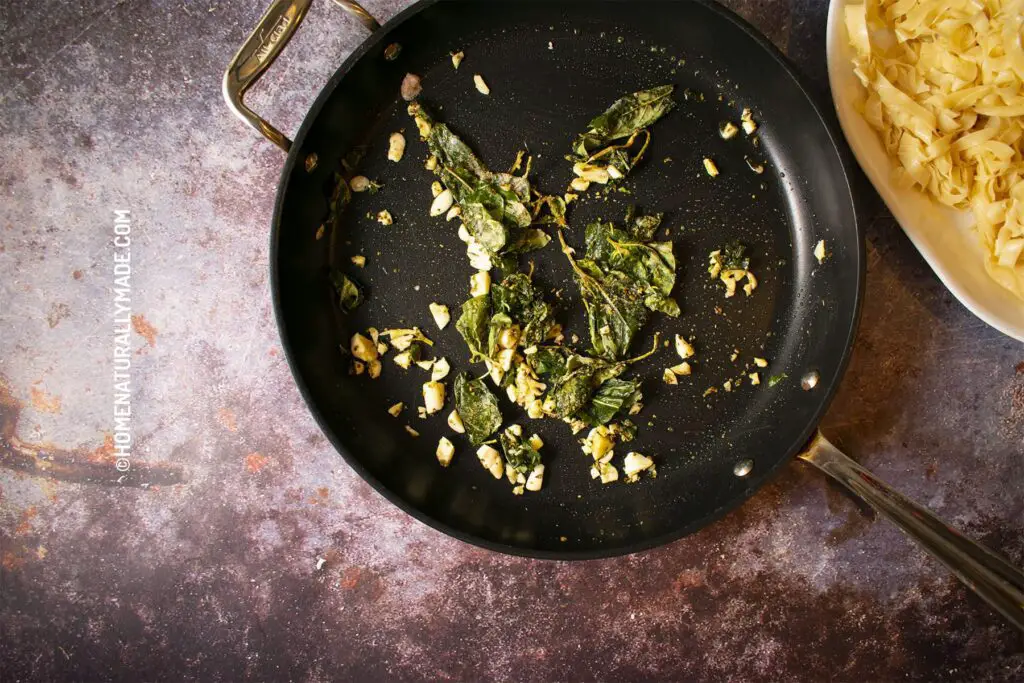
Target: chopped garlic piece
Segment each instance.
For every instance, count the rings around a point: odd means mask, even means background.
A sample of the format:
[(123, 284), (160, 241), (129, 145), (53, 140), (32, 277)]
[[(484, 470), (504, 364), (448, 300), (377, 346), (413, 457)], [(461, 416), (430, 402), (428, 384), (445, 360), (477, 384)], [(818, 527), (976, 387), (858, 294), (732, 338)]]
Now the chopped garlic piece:
[(366, 257), (362, 255), (356, 255), (351, 257), (351, 262), (358, 267), (363, 268), (366, 264)]
[(758, 282), (754, 275), (749, 270), (746, 273), (747, 284), (742, 288), (747, 296), (750, 296), (757, 287), (758, 286)]
[(677, 376), (688, 376), (692, 374), (692, 369), (690, 363), (684, 361), (678, 365), (671, 368), (670, 369), (673, 374)]
[(454, 194), (449, 190), (445, 189), (435, 197), (430, 209), (430, 217), (436, 217), (446, 213), (452, 207), (454, 200)]
[(663, 372), (663, 380), (665, 384), (672, 385), (678, 385), (678, 380), (676, 374), (670, 369), (666, 368)]
[(513, 487), (512, 491), (514, 495), (523, 495), (525, 489), (524, 485), (518, 485)]
[(428, 372), (432, 371), (433, 367), (435, 363), (435, 360), (431, 359), (416, 361), (416, 365), (421, 369)]
[(393, 417), (397, 417), (401, 414), (405, 407), (404, 403), (400, 402), (391, 406), (388, 411)]
[(450, 222), (451, 221), (460, 216), (462, 212), (460, 207), (456, 205), (449, 209), (446, 215), (446, 221)]
[(768, 361), (763, 358), (754, 358), (753, 360), (755, 365), (760, 368), (764, 368), (768, 367)]
[(371, 379), (376, 379), (380, 376), (382, 369), (382, 362), (378, 359), (374, 359), (367, 362), (367, 373)]
[(373, 341), (359, 333), (357, 333), (352, 336), (350, 344), (350, 350), (353, 356), (362, 361), (367, 362), (378, 359), (378, 352), (376, 346)]
[(753, 120), (751, 111), (749, 108), (745, 108), (742, 112), (741, 117), (741, 124), (744, 131), (748, 136), (752, 135), (758, 128), (757, 123)]
[(350, 374), (358, 376), (365, 372), (365, 363), (357, 360), (353, 360), (350, 370)]
[(431, 377), (432, 381), (438, 382), (446, 378), (450, 372), (450, 366), (448, 362), (445, 358), (442, 358), (434, 362)]
[(483, 445), (477, 451), (477, 456), (484, 468), (488, 470), (495, 479), (500, 479), (504, 474), (504, 467), (499, 451), (488, 445)]
[(504, 349), (513, 349), (517, 347), (521, 332), (521, 331), (518, 325), (514, 325), (503, 329), (498, 338), (498, 346)]
[(720, 272), (721, 274), (722, 267), (721, 250), (715, 250), (709, 254), (709, 265), (708, 272), (712, 280), (718, 279)]
[(445, 437), (440, 437), (436, 451), (436, 456), (442, 467), (448, 467), (454, 454), (454, 446), (450, 440)]
[(726, 380), (723, 384), (723, 388), (724, 388), (726, 392), (731, 392), (733, 388), (733, 382), (730, 380)]
[(687, 360), (695, 355), (695, 350), (691, 343), (689, 342), (682, 336), (677, 334), (675, 337), (675, 348), (681, 360)]
[(826, 241), (822, 240), (817, 243), (813, 253), (815, 257), (819, 263), (823, 263), (827, 256), (825, 242)]
[(406, 141), (404, 135), (398, 131), (390, 135), (389, 142), (388, 159), (393, 162), (399, 162), (403, 158), (406, 146)]
[(540, 419), (544, 414), (542, 401), (539, 399), (534, 399), (527, 404), (526, 408), (528, 416), (532, 419)]
[[(570, 185), (572, 189), (578, 192), (585, 192), (589, 189), (590, 181), (583, 179), (585, 178), (577, 177), (571, 181)], [(569, 199), (567, 197), (566, 202), (568, 203)]]
[(707, 174), (711, 177), (716, 177), (719, 175), (719, 171), (715, 163), (709, 158), (703, 158), (703, 164)]
[(470, 235), (467, 240), (467, 256), (472, 267), (480, 271), (490, 271), (493, 266), (490, 256), (487, 252), (485, 247), (481, 243)]
[(760, 385), (760, 378), (759, 373), (755, 372), (748, 375), (752, 385)]
[(443, 407), (445, 399), (445, 386), (442, 382), (436, 381), (431, 381), (423, 384), (422, 389), (425, 410), (428, 415), (433, 414), (440, 411)]
[(396, 354), (393, 358), (394, 363), (404, 369), (408, 370), (414, 361), (413, 353), (408, 350)]
[(720, 137), (726, 140), (733, 138), (739, 132), (739, 128), (732, 123), (727, 121), (720, 125), (719, 130)]
[(391, 214), (388, 210), (383, 210), (377, 213), (377, 220), (381, 225), (389, 226), (393, 224), (393, 218)]
[(476, 88), (481, 94), (485, 95), (490, 95), (490, 88), (486, 83), (481, 75), (477, 74), (474, 77), (474, 83)]
[(584, 453), (591, 455), (594, 460), (600, 460), (613, 450), (614, 443), (610, 437), (607, 427), (599, 426), (591, 430), (583, 443), (583, 449)]
[(439, 195), (444, 191), (444, 186), (438, 181), (434, 181), (431, 186), (432, 197), (436, 198)]
[(425, 165), (425, 169), (429, 171), (433, 171), (437, 168), (438, 160), (436, 156), (432, 155), (427, 158)]
[(542, 487), (545, 468), (544, 464), (537, 464), (529, 475), (525, 484), (525, 489), (534, 492), (539, 491)]
[(437, 303), (430, 303), (429, 308), (430, 312), (438, 328), (443, 330), (449, 323), (451, 318), (449, 308), (445, 305)]
[(539, 450), (543, 448), (544, 443), (540, 436), (534, 433), (528, 440), (529, 445), (535, 450)]
[(491, 278), (489, 272), (485, 271), (480, 271), (471, 276), (470, 285), (470, 294), (474, 297), (484, 295), (489, 293), (491, 288)]
[(419, 437), (420, 433), (409, 425), (405, 425), (405, 430), (413, 437)]
[(457, 433), (465, 433), (465, 429), (464, 424), (457, 410), (453, 410), (449, 415), (447, 419), (447, 423), (450, 428)]
[(638, 475), (642, 472), (651, 468), (654, 464), (652, 459), (637, 452), (630, 452), (625, 456), (623, 464), (623, 473), (626, 477), (626, 481), (631, 483), (637, 481)]
[(573, 173), (580, 178), (591, 183), (596, 183), (604, 185), (608, 183), (611, 178), (609, 167), (599, 165), (585, 162), (576, 162), (573, 167)]
[(461, 64), (465, 56), (464, 51), (459, 51), (459, 52), (451, 54), (451, 59), (453, 68), (457, 70)]
[(352, 178), (348, 185), (353, 192), (360, 193), (366, 191), (370, 188), (371, 185), (369, 179), (364, 176), (360, 175)]
[(597, 463), (592, 467), (591, 472), (592, 478), (600, 477), (601, 483), (606, 484), (611, 483), (618, 480), (618, 472), (616, 468), (609, 463)]

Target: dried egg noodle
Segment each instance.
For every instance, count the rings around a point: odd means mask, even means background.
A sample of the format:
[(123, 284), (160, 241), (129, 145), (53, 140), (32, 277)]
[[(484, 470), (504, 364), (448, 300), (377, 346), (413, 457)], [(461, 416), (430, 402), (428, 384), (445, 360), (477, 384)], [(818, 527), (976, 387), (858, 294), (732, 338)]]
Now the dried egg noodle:
[(856, 74), (868, 92), (861, 111), (868, 123), (878, 131), (889, 155), (899, 161), (893, 177), (900, 185), (920, 187), (947, 206), (972, 210), (978, 234), (986, 252), (986, 270), (998, 282), (1024, 300), (1024, 136), (1024, 53), (1021, 33), (1024, 20), (1024, 0), (872, 0), (845, 7), (846, 28), (856, 55), (853, 61)]

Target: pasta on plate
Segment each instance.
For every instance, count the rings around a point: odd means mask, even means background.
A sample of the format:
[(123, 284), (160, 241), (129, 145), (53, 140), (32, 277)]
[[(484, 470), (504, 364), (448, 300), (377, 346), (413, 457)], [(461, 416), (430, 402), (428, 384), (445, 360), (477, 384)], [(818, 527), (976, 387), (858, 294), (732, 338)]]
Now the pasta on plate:
[(1022, 46), (1024, 0), (870, 0), (845, 6), (845, 24), (854, 52), (854, 71), (867, 92), (860, 108), (863, 117), (879, 134), (891, 158), (895, 160), (894, 181), (902, 185), (917, 187), (947, 206), (971, 211), (986, 257), (986, 269), (992, 278), (1024, 300), (1024, 50)]

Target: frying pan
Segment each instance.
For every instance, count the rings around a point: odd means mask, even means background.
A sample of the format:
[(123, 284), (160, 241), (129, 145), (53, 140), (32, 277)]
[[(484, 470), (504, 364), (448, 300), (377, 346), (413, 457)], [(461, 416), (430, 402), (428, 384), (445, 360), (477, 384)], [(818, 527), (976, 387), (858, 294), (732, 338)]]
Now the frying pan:
[[(380, 493), (414, 517), (454, 537), (497, 551), (542, 558), (583, 559), (630, 553), (664, 544), (709, 524), (744, 501), (796, 455), (835, 478), (902, 529), (1019, 627), (1024, 628), (1024, 576), (1007, 561), (968, 540), (841, 454), (816, 429), (847, 365), (863, 295), (864, 251), (844, 154), (835, 134), (786, 60), (749, 25), (712, 1), (624, 2), (421, 0), (381, 27), (357, 2), (335, 0), (373, 32), (327, 82), (293, 142), (242, 103), (244, 94), (281, 52), (313, 0), (277, 0), (229, 66), (223, 85), (228, 104), (245, 121), (288, 153), (274, 211), (271, 250), (273, 296), (282, 342), (299, 388), (322, 429), (346, 461)], [(443, 415), (418, 420), (413, 407), (395, 419), (386, 409), (397, 401), (416, 407), (424, 374), (386, 362), (382, 377), (350, 376), (342, 348), (355, 331), (418, 325), (436, 342), (433, 353), (452, 362), (453, 372), (474, 371), (453, 324), (439, 332), (427, 314), (429, 302), (446, 303), (455, 314), (468, 295), (469, 268), (453, 223), (428, 217), (432, 174), (422, 166), (426, 153), (398, 90), (407, 71), (423, 77), (422, 102), (473, 147), (493, 170), (508, 168), (519, 149), (533, 154), (533, 186), (557, 193), (570, 179), (565, 153), (589, 120), (626, 92), (675, 83), (678, 109), (653, 126), (651, 148), (623, 192), (585, 197), (572, 211), (566, 241), (582, 247), (582, 227), (595, 218), (620, 219), (628, 203), (664, 213), (680, 264), (676, 297), (684, 311), (679, 319), (655, 316), (633, 350), (651, 345), (655, 333), (687, 335), (699, 348), (695, 374), (673, 388), (655, 380), (672, 361), (670, 348), (633, 367), (646, 381), (635, 450), (654, 456), (658, 478), (605, 487), (588, 476), (589, 462), (564, 424), (552, 420), (523, 422), (542, 436), (547, 470), (543, 491), (520, 497), (481, 468), (469, 443), (448, 430)], [(748, 245), (761, 284), (754, 296), (726, 299), (704, 273), (708, 253), (735, 238)], [(380, 192), (355, 195), (338, 220), (323, 227), (340, 162), (357, 149), (364, 154), (358, 172), (384, 184)], [(531, 255), (537, 282), (548, 292), (575, 293), (568, 263), (553, 245)], [(350, 316), (342, 316), (328, 283), (329, 268), (338, 266), (368, 287), (367, 302)], [(716, 129), (749, 106), (760, 124), (757, 137), (722, 141)], [(558, 298), (567, 336), (587, 337), (578, 296)], [(742, 383), (725, 392), (725, 381), (744, 379), (752, 357), (768, 357), (775, 385)], [(456, 458), (447, 470), (438, 466), (433, 451), (441, 435), (456, 439)], [(402, 163), (386, 161), (388, 136), (403, 129), (409, 145)], [(713, 179), (702, 170), (703, 157), (714, 158), (722, 174)], [(524, 420), (517, 408), (501, 400), (506, 423)], [(488, 97), (473, 89), (473, 74), (481, 74), (492, 89)], [(386, 228), (372, 218), (386, 208), (395, 218)], [(829, 257), (820, 264), (812, 252), (824, 239)], [(462, 50), (467, 57), (455, 70), (448, 53)], [(367, 257), (365, 270), (351, 266), (355, 253)], [(766, 167), (761, 175), (750, 171), (747, 158)]]

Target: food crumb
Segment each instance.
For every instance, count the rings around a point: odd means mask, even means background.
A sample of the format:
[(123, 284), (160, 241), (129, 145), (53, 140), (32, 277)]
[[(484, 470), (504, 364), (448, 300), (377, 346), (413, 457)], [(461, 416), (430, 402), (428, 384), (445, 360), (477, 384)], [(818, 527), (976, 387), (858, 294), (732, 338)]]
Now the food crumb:
[(819, 263), (823, 263), (827, 256), (826, 248), (824, 240), (820, 240), (817, 244), (814, 250), (814, 255)]
[(453, 67), (457, 70), (460, 66), (465, 56), (464, 51), (459, 51), (459, 52), (451, 54), (451, 59)]
[(477, 73), (474, 77), (474, 83), (477, 90), (482, 94), (486, 96), (490, 96), (490, 88), (484, 80), (482, 76)]
[(379, 223), (386, 226), (389, 226), (393, 224), (393, 218), (391, 214), (388, 210), (383, 210), (377, 213), (376, 219)]

